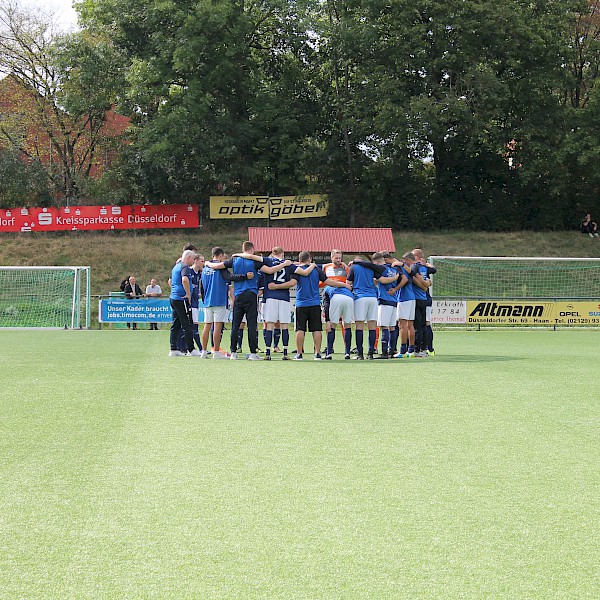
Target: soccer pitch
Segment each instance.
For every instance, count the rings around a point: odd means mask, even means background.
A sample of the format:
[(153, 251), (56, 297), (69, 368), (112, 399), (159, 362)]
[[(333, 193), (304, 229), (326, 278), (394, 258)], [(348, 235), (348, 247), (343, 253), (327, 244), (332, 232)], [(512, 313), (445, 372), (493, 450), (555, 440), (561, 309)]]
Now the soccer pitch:
[(600, 405), (598, 393), (600, 331), (502, 331), (443, 331), (435, 334), (436, 358), (368, 362), (344, 361), (339, 353), (332, 362), (232, 362), (168, 357), (167, 331), (2, 331), (0, 349), (0, 598), (597, 598), (600, 587)]

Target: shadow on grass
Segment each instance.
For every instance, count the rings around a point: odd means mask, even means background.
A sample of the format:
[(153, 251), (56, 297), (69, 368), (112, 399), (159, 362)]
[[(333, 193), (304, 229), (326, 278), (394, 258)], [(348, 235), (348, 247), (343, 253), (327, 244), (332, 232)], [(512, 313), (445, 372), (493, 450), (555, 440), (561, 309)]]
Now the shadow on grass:
[(442, 362), (474, 363), (497, 362), (504, 362), (525, 360), (524, 357), (493, 355), (443, 355), (445, 356), (436, 355), (435, 358), (427, 359), (409, 359), (413, 362), (433, 363)]
[[(436, 355), (436, 357), (428, 358), (395, 359), (383, 360), (365, 361), (363, 363), (389, 365), (390, 363), (405, 364), (415, 364), (432, 365), (436, 363), (490, 363), (497, 362), (520, 361), (527, 359), (523, 357), (484, 355)], [(338, 363), (351, 364), (358, 362), (352, 359), (347, 361), (337, 361)], [(361, 363), (364, 361), (358, 361)]]
[[(428, 358), (393, 359), (383, 360), (376, 359), (372, 360), (357, 361), (353, 358), (350, 360), (340, 360), (341, 356), (334, 358), (333, 361), (314, 361), (312, 355), (304, 359), (303, 363), (312, 363), (316, 364), (321, 363), (329, 363), (333, 362), (338, 365), (343, 364), (351, 365), (360, 364), (367, 364), (371, 365), (378, 364), (382, 365), (399, 364), (415, 364), (432, 365), (436, 363), (489, 363), (498, 362), (521, 361), (527, 359), (523, 357), (507, 356), (497, 355), (438, 355)], [(281, 360), (274, 356), (273, 361)]]

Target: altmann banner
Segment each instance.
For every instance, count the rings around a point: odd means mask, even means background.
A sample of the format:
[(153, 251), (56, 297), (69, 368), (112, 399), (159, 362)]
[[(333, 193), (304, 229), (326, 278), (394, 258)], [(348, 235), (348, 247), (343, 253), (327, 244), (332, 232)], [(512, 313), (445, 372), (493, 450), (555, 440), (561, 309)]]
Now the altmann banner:
[(515, 301), (493, 300), (477, 301), (433, 300), (431, 323), (446, 324), (511, 325), (540, 325), (544, 326), (567, 325), (600, 325), (600, 302), (564, 301), (519, 302)]
[(328, 216), (328, 201), (326, 195), (305, 195), (299, 196), (210, 196), (210, 219), (266, 219), (275, 220), (320, 217)]
[(0, 232), (33, 232), (56, 231), (96, 230), (155, 229), (186, 228), (199, 228), (198, 205), (186, 204), (170, 204), (168, 205), (76, 206), (57, 208), (19, 208), (7, 210), (0, 210)]
[(540, 302), (528, 301), (519, 302), (496, 300), (488, 300), (484, 301), (466, 301), (466, 324), (533, 325), (600, 325), (600, 302), (562, 302), (544, 301)]

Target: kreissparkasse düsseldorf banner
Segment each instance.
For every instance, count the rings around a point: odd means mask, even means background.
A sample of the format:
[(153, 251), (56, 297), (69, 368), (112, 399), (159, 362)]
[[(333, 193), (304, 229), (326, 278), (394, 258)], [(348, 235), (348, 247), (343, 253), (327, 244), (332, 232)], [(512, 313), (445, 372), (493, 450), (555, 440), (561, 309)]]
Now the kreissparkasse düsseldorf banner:
[(24, 232), (108, 230), (147, 229), (199, 228), (198, 206), (194, 204), (162, 204), (160, 205), (112, 205), (31, 208), (0, 209), (0, 232)]
[(210, 196), (210, 219), (266, 219), (275, 220), (320, 217), (328, 216), (328, 200), (326, 195), (314, 194), (307, 195), (281, 196)]

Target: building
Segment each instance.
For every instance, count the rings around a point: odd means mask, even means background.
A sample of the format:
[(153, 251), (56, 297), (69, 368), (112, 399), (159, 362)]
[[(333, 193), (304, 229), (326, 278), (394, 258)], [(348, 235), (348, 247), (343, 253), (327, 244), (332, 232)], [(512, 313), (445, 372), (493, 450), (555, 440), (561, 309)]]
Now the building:
[(88, 115), (74, 121), (65, 111), (57, 107), (49, 100), (39, 95), (37, 90), (24, 88), (17, 78), (9, 75), (0, 81), (0, 148), (20, 150), (24, 159), (38, 160), (60, 179), (62, 174), (67, 185), (68, 180), (80, 176), (100, 177), (115, 159), (120, 149), (126, 142), (125, 135), (130, 123), (128, 118), (118, 114), (112, 109), (106, 112), (103, 121)]

